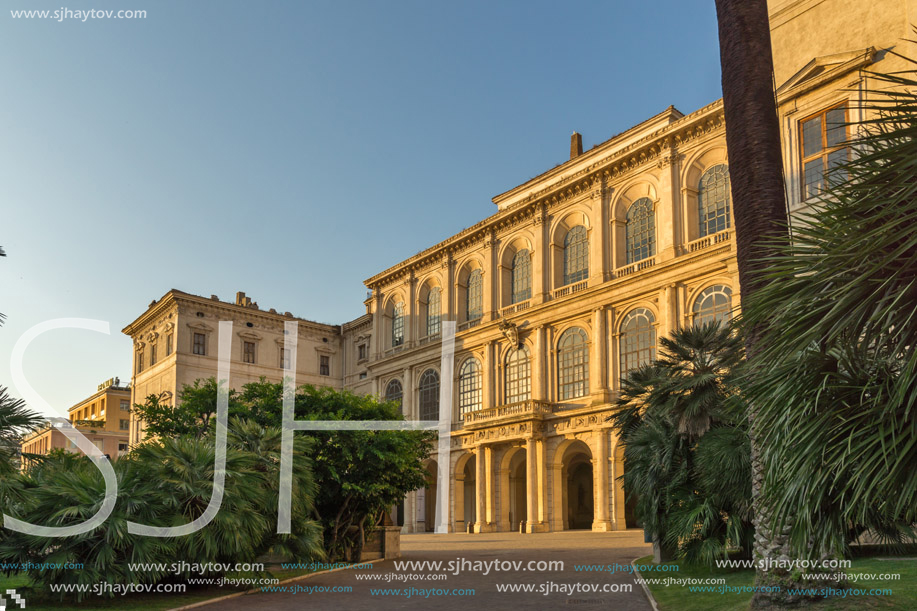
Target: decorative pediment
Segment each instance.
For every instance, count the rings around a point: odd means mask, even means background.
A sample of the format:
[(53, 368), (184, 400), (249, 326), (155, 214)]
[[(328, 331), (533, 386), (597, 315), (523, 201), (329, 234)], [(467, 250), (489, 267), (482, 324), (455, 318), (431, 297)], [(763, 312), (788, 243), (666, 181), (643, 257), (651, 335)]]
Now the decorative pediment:
[(153, 331), (154, 332), (150, 332), (147, 336), (147, 341), (151, 343), (155, 342), (158, 338), (159, 334), (157, 332)]
[(244, 340), (251, 341), (260, 341), (262, 338), (262, 336), (252, 331), (245, 330), (238, 332), (239, 337), (243, 338)]
[(213, 327), (205, 323), (201, 322), (195, 322), (191, 323), (188, 323), (188, 327), (196, 331), (201, 332), (209, 333), (213, 331)]
[(136, 351), (142, 351), (145, 345), (147, 343), (141, 340), (135, 340), (134, 345), (135, 352)]
[(778, 87), (776, 93), (780, 102), (790, 99), (842, 76), (872, 63), (876, 52), (874, 46), (866, 49), (818, 57), (812, 60), (783, 84)]

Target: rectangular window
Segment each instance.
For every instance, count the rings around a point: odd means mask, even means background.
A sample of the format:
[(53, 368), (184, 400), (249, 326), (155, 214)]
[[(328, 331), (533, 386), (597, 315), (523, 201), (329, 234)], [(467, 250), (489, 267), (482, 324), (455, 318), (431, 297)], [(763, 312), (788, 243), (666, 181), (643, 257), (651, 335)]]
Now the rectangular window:
[(121, 401), (120, 399), (120, 410), (123, 411), (130, 411), (130, 405), (129, 400), (122, 399)]
[(280, 355), (280, 367), (284, 369), (289, 369), (291, 365), (291, 358), (290, 349), (285, 348), (281, 348)]
[(243, 362), (248, 363), (255, 363), (255, 343), (246, 341), (243, 344)]
[(359, 375), (359, 379), (362, 380), (367, 378), (367, 373), (365, 372), (361, 372)]
[(172, 354), (173, 348), (173, 336), (174, 335), (170, 334), (166, 336), (166, 356), (168, 356)]
[(320, 355), (320, 375), (326, 376), (330, 375), (330, 356), (324, 355)]
[(150, 365), (151, 367), (155, 365), (156, 363), (156, 346), (157, 345), (153, 344), (150, 347)]
[(140, 374), (143, 370), (143, 366), (144, 356), (142, 351), (136, 353), (136, 372)]
[(196, 355), (206, 355), (206, 335), (203, 333), (195, 332), (193, 335), (193, 340), (192, 353)]
[(119, 420), (120, 430), (129, 430), (130, 422), (130, 421), (125, 419), (121, 419)]
[(367, 358), (367, 346), (364, 344), (360, 344), (358, 347), (358, 358), (359, 360), (363, 360)]
[(802, 175), (803, 180), (802, 197), (807, 199), (818, 195), (827, 187), (847, 179), (846, 172), (837, 168), (849, 160), (849, 150), (846, 144), (848, 139), (847, 120), (847, 107), (845, 103), (825, 110), (800, 122), (800, 140)]

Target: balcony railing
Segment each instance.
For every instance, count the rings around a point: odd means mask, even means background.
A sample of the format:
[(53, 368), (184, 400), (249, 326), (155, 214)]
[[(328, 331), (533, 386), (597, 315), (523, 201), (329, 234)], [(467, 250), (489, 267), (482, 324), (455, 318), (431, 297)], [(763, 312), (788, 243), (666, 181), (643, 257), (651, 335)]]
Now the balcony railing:
[(530, 300), (525, 300), (505, 307), (501, 309), (501, 317), (509, 316), (525, 310), (530, 307)]
[(556, 299), (567, 296), (586, 289), (589, 283), (585, 280), (580, 282), (561, 287), (554, 290), (551, 298)]
[(405, 345), (403, 344), (397, 346), (389, 348), (383, 351), (383, 357), (391, 356), (403, 350)]
[(696, 252), (716, 245), (729, 240), (731, 232), (730, 230), (724, 230), (693, 241), (688, 243), (686, 249), (688, 253)]
[(469, 320), (458, 325), (458, 331), (461, 331), (473, 328), (479, 325), (482, 319), (480, 317), (475, 319)]
[(656, 256), (641, 260), (619, 269), (615, 274), (619, 277), (623, 277), (654, 266), (656, 262)]
[(423, 345), (439, 340), (441, 337), (441, 333), (437, 332), (437, 333), (426, 336), (419, 339), (418, 345)]
[(553, 413), (555, 409), (555, 405), (548, 402), (536, 400), (526, 400), (505, 405), (476, 411), (465, 414), (464, 419), (465, 426), (500, 419), (514, 417), (530, 417), (548, 415)]

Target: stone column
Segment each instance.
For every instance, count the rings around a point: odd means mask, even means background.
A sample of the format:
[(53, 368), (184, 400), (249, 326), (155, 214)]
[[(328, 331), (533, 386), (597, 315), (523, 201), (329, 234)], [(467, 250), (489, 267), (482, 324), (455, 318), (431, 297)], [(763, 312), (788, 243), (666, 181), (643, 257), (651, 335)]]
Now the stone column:
[(404, 369), (403, 375), (402, 402), (402, 411), (407, 420), (416, 420), (417, 418), (414, 412), (413, 405), (413, 393), (414, 389), (412, 371), (410, 367)]
[(593, 310), (593, 335), (591, 342), (589, 391), (596, 396), (597, 400), (603, 402), (607, 401), (608, 386), (605, 374), (606, 370), (606, 317), (604, 305)]
[(603, 181), (600, 177), (595, 183), (592, 198), (591, 233), (589, 243), (590, 252), (589, 261), (589, 285), (592, 286), (603, 282), (608, 279), (608, 268), (605, 254), (607, 250), (606, 236), (608, 225), (604, 202), (605, 198), (605, 189)]
[(673, 283), (665, 287), (664, 292), (664, 299), (663, 303), (665, 319), (664, 335), (669, 336), (679, 328), (677, 301), (677, 285)]
[(457, 320), (456, 314), (458, 309), (455, 303), (456, 288), (455, 284), (454, 263), (451, 253), (447, 253), (443, 261), (444, 274), (443, 275), (443, 287), (441, 321), (452, 320)]
[(675, 201), (676, 197), (675, 186), (677, 182), (677, 164), (671, 149), (665, 149), (662, 157), (657, 164), (660, 172), (659, 190), (657, 194), (656, 215), (656, 245), (657, 261), (663, 262), (676, 257), (675, 245), (680, 241), (676, 236), (676, 232), (680, 227), (680, 215)]
[(494, 341), (487, 341), (484, 346), (484, 355), (482, 383), (482, 409), (487, 409), (495, 406), (494, 395), (494, 384), (496, 373), (493, 355), (494, 349)]
[(537, 484), (538, 480), (537, 476), (536, 445), (535, 439), (530, 437), (526, 441), (526, 489), (527, 515), (525, 529), (526, 534), (536, 532), (535, 527), (537, 520), (537, 513), (538, 509), (537, 505), (538, 497)]
[(489, 446), (484, 446), (485, 470), (485, 493), (486, 523), (489, 532), (495, 530), (496, 519), (495, 512), (495, 497), (496, 489), (494, 480), (493, 449)]
[(535, 328), (534, 339), (534, 348), (532, 358), (532, 378), (531, 395), (534, 400), (545, 400), (545, 356), (547, 349), (545, 338), (546, 330), (544, 324)]
[(499, 270), (496, 260), (496, 240), (494, 232), (487, 234), (484, 240), (483, 290), (482, 298), (483, 304), (483, 317), (482, 322), (486, 323), (495, 319), (495, 312), (499, 311), (499, 293), (498, 274)]
[(533, 231), (535, 240), (532, 264), (532, 306), (545, 302), (551, 290), (551, 264), (550, 241), (546, 234), (549, 229), (547, 221), (547, 213), (545, 207), (542, 203), (536, 209), (534, 220)]
[(543, 532), (547, 530), (548, 512), (547, 499), (546, 448), (545, 439), (538, 439), (535, 444), (536, 454), (536, 475), (538, 522), (535, 524), (537, 532)]
[(371, 344), (372, 360), (377, 360), (381, 357), (383, 350), (383, 318), (384, 316), (381, 291), (377, 288), (373, 289), (374, 302), (374, 306)]
[(474, 532), (479, 533), (488, 531), (487, 515), (487, 483), (488, 485), (486, 450), (485, 446), (482, 444), (475, 449), (475, 465), (476, 469), (475, 486), (476, 520), (474, 527)]
[(407, 320), (405, 326), (405, 335), (404, 346), (407, 348), (413, 346), (418, 337), (418, 308), (416, 290), (416, 279), (412, 272), (410, 277), (406, 284), (406, 289), (408, 302), (407, 307)]
[(610, 482), (608, 476), (608, 453), (607, 432), (603, 429), (596, 431), (595, 450), (595, 458), (593, 462), (595, 497), (595, 515), (592, 530), (604, 532), (612, 530), (612, 524), (608, 517), (609, 503), (609, 490)]

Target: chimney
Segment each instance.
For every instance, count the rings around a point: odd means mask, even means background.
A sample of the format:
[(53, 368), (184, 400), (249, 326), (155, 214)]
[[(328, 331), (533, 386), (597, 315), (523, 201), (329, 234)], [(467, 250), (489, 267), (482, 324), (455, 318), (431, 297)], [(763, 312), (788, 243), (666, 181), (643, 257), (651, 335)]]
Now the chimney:
[(246, 307), (250, 307), (251, 303), (251, 298), (248, 297), (247, 298), (245, 292), (237, 292), (235, 304), (241, 306)]
[(582, 135), (577, 132), (573, 132), (571, 138), (570, 155), (570, 159), (573, 159), (583, 153)]

